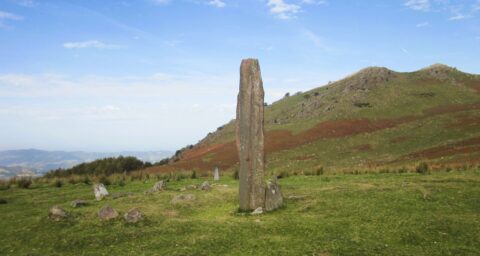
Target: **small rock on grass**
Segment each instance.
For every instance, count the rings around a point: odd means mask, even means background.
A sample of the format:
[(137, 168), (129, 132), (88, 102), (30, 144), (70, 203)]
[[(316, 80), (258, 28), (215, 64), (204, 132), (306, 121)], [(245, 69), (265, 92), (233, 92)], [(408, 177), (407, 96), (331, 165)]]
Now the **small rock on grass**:
[(74, 200), (76, 201), (72, 201), (71, 206), (75, 208), (85, 206), (89, 205), (88, 204), (88, 202), (84, 200)]
[(262, 207), (258, 207), (258, 208), (254, 210), (251, 214), (252, 215), (259, 215), (263, 214), (263, 209)]
[(143, 213), (136, 208), (132, 209), (123, 215), (126, 222), (131, 223), (136, 223), (144, 218), (144, 217)]
[(200, 190), (202, 190), (206, 191), (211, 189), (211, 186), (209, 182), (207, 181), (205, 181), (205, 183), (204, 181), (200, 187)]
[(68, 217), (68, 213), (65, 210), (58, 206), (53, 206), (49, 211), (49, 218), (55, 221), (60, 221)]
[(102, 220), (109, 220), (117, 218), (119, 214), (118, 213), (115, 209), (107, 205), (101, 208), (98, 214), (99, 218)]

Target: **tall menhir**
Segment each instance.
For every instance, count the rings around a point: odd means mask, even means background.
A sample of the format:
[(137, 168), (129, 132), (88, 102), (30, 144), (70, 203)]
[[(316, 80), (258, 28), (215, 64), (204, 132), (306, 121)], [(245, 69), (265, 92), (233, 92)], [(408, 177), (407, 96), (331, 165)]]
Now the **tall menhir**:
[(240, 69), (240, 87), (237, 104), (236, 125), (236, 132), (237, 136), (236, 141), (237, 147), (239, 154), (240, 167), (239, 172), (239, 199), (240, 209), (247, 211), (256, 209), (259, 207), (265, 207), (265, 180), (264, 165), (265, 161), (264, 156), (264, 92), (259, 63), (257, 59), (246, 59), (242, 61)]

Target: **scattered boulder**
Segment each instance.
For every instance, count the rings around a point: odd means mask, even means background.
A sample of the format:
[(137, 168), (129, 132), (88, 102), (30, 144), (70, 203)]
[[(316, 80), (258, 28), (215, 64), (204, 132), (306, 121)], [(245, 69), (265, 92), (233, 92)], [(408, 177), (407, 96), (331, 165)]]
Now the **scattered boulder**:
[(282, 206), (283, 204), (283, 198), (279, 185), (278, 185), (276, 180), (272, 181), (267, 182), (265, 197), (265, 210), (267, 211), (271, 211), (276, 209)]
[(173, 196), (175, 197), (171, 200), (172, 205), (173, 204), (177, 204), (181, 203), (190, 202), (195, 200), (195, 196), (192, 194), (180, 194), (180, 195)]
[(122, 197), (126, 197), (134, 194), (131, 192), (117, 192), (119, 193), (115, 193), (111, 194), (111, 198), (114, 199), (120, 198)]
[(81, 207), (83, 206), (87, 206), (88, 204), (88, 202), (84, 200), (74, 200), (76, 201), (72, 201), (71, 206), (75, 208)]
[(106, 188), (103, 183), (99, 183), (94, 185), (94, 192), (96, 200), (99, 201), (103, 199), (105, 197), (109, 195), (109, 194)]
[(209, 190), (211, 189), (211, 186), (209, 182), (207, 181), (205, 181), (205, 183), (204, 181), (200, 187), (200, 190), (206, 190), (204, 191)]
[(126, 222), (131, 223), (136, 223), (144, 218), (144, 217), (143, 213), (136, 208), (129, 210), (128, 212), (124, 214), (124, 218)]
[(190, 190), (195, 190), (199, 187), (196, 185), (189, 185), (185, 187), (187, 188), (185, 189)]
[(259, 215), (263, 214), (263, 208), (261, 207), (259, 207), (255, 209), (251, 214), (252, 215)]
[(115, 209), (107, 205), (101, 208), (98, 214), (99, 218), (102, 220), (109, 220), (117, 218), (119, 214), (118, 213)]
[(156, 192), (161, 191), (166, 189), (166, 182), (163, 180), (161, 180), (156, 183), (155, 184), (151, 190), (151, 192)]
[(7, 201), (4, 199), (0, 199), (0, 204), (7, 204)]
[(68, 217), (68, 213), (65, 210), (58, 206), (53, 206), (49, 211), (49, 218), (55, 221), (60, 221)]

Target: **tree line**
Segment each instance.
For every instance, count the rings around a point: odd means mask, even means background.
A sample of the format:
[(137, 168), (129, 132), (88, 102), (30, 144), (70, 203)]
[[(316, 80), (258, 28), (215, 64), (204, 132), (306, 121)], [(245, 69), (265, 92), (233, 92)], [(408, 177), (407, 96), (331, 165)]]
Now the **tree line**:
[(112, 157), (101, 159), (96, 160), (92, 162), (87, 163), (83, 163), (70, 168), (64, 169), (61, 168), (49, 171), (44, 176), (48, 178), (59, 177), (66, 177), (72, 175), (101, 175), (108, 176), (117, 173), (127, 173), (132, 171), (144, 169), (152, 166), (151, 162), (144, 162), (140, 160), (135, 157), (130, 156), (126, 157), (121, 156), (117, 157)]

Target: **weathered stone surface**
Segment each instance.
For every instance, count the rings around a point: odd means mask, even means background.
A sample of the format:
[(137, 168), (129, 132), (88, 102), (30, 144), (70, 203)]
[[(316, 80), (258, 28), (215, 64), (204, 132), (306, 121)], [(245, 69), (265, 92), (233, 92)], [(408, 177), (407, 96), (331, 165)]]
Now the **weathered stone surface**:
[(79, 207), (86, 206), (88, 205), (88, 202), (84, 200), (74, 200), (76, 201), (72, 201), (71, 205), (73, 205), (71, 206), (75, 208)]
[(124, 214), (124, 218), (126, 222), (131, 223), (135, 223), (143, 219), (144, 217), (143, 213), (136, 208), (129, 210), (128, 212)]
[(151, 190), (151, 192), (156, 192), (161, 191), (166, 189), (166, 182), (163, 180), (161, 180), (156, 183), (155, 184)]
[(53, 206), (49, 211), (49, 218), (55, 221), (60, 221), (68, 217), (68, 213), (65, 210), (58, 206)]
[(98, 213), (99, 218), (102, 220), (109, 220), (117, 218), (119, 214), (118, 213), (115, 209), (107, 205), (105, 206), (103, 206)]
[(202, 183), (200, 187), (200, 190), (210, 190), (211, 188), (211, 186), (209, 182), (207, 181), (206, 181)]
[(214, 169), (214, 181), (218, 181), (220, 180), (219, 169), (220, 168), (216, 167)]
[(261, 207), (259, 207), (255, 209), (251, 214), (252, 215), (258, 215), (263, 214), (263, 208)]
[(94, 192), (96, 200), (100, 201), (101, 200), (105, 197), (109, 195), (109, 194), (106, 188), (102, 183), (99, 183), (94, 185)]
[(172, 205), (173, 204), (179, 204), (193, 201), (195, 200), (195, 196), (191, 194), (180, 194), (180, 195), (173, 196), (175, 197), (171, 200)]
[(267, 185), (265, 195), (265, 210), (267, 211), (271, 211), (276, 209), (282, 206), (283, 204), (283, 198), (279, 185), (278, 185), (276, 180), (272, 181), (267, 182)]
[(259, 63), (257, 59), (247, 59), (242, 61), (240, 69), (240, 89), (237, 102), (236, 127), (236, 142), (239, 155), (240, 164), (239, 173), (239, 199), (240, 209), (245, 210), (253, 210), (264, 206), (265, 194), (264, 166), (264, 92)]

